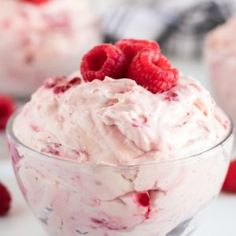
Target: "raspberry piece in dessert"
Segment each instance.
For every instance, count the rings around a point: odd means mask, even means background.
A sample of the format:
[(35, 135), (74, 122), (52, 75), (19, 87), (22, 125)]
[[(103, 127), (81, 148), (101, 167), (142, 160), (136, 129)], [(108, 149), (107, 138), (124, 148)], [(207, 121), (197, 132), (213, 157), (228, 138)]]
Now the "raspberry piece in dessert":
[(15, 104), (11, 98), (7, 96), (1, 95), (0, 96), (0, 130), (5, 128), (8, 120), (10, 116), (11, 116), (15, 109)]
[(178, 93), (171, 91), (170, 91), (166, 93), (165, 100), (170, 101), (168, 102), (179, 101), (178, 98)]
[(10, 208), (11, 198), (10, 194), (6, 187), (1, 183), (0, 184), (0, 216), (2, 216), (6, 215)]
[(236, 194), (236, 160), (233, 160), (230, 164), (228, 171), (223, 187), (223, 191), (231, 192), (235, 192)]
[(86, 54), (84, 56), (82, 59), (82, 62), (80, 67), (81, 71), (81, 73), (85, 81), (91, 81), (97, 79), (102, 80), (107, 76), (109, 76), (113, 78), (120, 78), (123, 76), (124, 70), (126, 66), (126, 59), (124, 53), (118, 48), (110, 44), (102, 44), (100, 45), (95, 47)]
[(128, 77), (136, 81), (140, 85), (146, 88), (153, 93), (163, 92), (168, 90), (176, 84), (179, 76), (178, 70), (172, 67), (166, 57), (158, 52), (151, 49), (145, 49), (138, 54), (133, 60), (130, 66), (128, 73)]
[(118, 41), (115, 45), (123, 51), (126, 57), (128, 63), (129, 65), (132, 60), (137, 54), (139, 52), (144, 49), (149, 48), (154, 50), (155, 51), (160, 52), (160, 48), (157, 42), (153, 41), (144, 40), (134, 39), (125, 39)]
[(49, 89), (53, 89), (53, 92), (56, 94), (64, 93), (72, 87), (81, 83), (81, 79), (79, 77), (75, 77), (69, 80), (67, 77), (64, 76), (60, 77), (47, 79), (44, 83), (45, 88)]
[(137, 193), (135, 197), (136, 197), (136, 202), (137, 200), (138, 205), (144, 208), (146, 208), (145, 218), (148, 219), (150, 217), (151, 207), (150, 196), (149, 192), (140, 192), (138, 193)]
[(51, 0), (22, 0), (20, 1), (25, 2), (39, 5), (45, 3), (49, 2)]
[(149, 207), (150, 205), (150, 197), (148, 193), (146, 192), (141, 192), (143, 193), (139, 193), (136, 195), (137, 201), (139, 204), (140, 205), (143, 207)]

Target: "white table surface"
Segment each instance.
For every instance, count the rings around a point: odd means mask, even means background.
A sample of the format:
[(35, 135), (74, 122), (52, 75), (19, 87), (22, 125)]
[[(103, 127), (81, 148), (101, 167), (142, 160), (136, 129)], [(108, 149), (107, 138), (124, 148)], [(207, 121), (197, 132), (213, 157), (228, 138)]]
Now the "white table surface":
[[(12, 208), (8, 216), (0, 219), (0, 236), (48, 236), (43, 230), (26, 205), (19, 191), (8, 157), (8, 155), (4, 147), (5, 145), (3, 135), (0, 135), (0, 178), (9, 188), (12, 194), (13, 200)], [(221, 194), (208, 208), (206, 211), (202, 224), (193, 236), (236, 236), (236, 195)], [(208, 83), (205, 79), (206, 75), (201, 64), (199, 62), (181, 61), (174, 60), (175, 64), (182, 68), (185, 73), (190, 74), (202, 81), (204, 85), (208, 87)]]

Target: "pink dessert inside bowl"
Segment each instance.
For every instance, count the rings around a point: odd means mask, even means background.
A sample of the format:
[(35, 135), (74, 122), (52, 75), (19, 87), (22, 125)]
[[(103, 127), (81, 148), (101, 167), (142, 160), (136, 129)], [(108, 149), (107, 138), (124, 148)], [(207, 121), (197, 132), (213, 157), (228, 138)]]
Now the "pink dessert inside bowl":
[[(176, 70), (160, 56), (158, 48), (141, 51), (134, 57), (131, 68), (141, 68), (145, 71), (152, 71), (151, 77), (145, 76), (143, 72), (138, 81), (128, 77), (114, 79), (108, 76), (91, 79), (91, 74), (101, 75), (104, 71), (113, 73), (107, 69), (109, 65), (121, 73), (127, 73), (135, 79), (137, 75), (119, 63), (114, 63), (113, 58), (117, 56), (121, 58), (122, 53), (112, 45), (98, 48), (106, 51), (106, 60), (92, 72), (90, 64), (82, 66), (81, 74), (76, 72), (72, 76), (49, 79), (34, 93), (31, 100), (16, 116), (12, 125), (12, 135), (9, 140), (11, 144), (15, 170), (19, 184), (28, 202), (35, 214), (51, 235), (64, 236), (88, 235), (95, 236), (170, 236), (174, 235), (183, 236), (190, 234), (193, 230), (202, 210), (208, 202), (219, 193), (228, 165), (232, 141), (230, 120), (216, 105), (208, 93), (197, 81), (181, 74), (177, 77)], [(87, 63), (88, 57), (84, 56), (82, 63)], [(152, 79), (154, 74), (156, 78), (146, 82), (145, 78)]]
[[(210, 146), (219, 141), (230, 125), (229, 121), (216, 106), (207, 91), (195, 80), (182, 76), (178, 84), (168, 92), (157, 94), (153, 94), (129, 79), (122, 79), (116, 80), (108, 77), (102, 81), (98, 80), (88, 83), (83, 81), (78, 74), (71, 78), (61, 77), (47, 80), (44, 84), (33, 96), (31, 102), (27, 104), (17, 119), (15, 124), (17, 136), (25, 143), (40, 152), (59, 156), (69, 159), (76, 159), (80, 162), (86, 162), (116, 164), (138, 164), (153, 161), (158, 155), (158, 159), (182, 155), (187, 156), (205, 150)], [(188, 133), (193, 133), (190, 140)]]

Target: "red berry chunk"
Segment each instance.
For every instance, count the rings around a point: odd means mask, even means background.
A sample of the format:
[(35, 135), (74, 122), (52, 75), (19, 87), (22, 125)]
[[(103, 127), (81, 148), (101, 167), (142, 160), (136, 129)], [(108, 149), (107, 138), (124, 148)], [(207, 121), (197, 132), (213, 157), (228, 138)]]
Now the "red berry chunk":
[(149, 48), (154, 50), (155, 51), (160, 52), (160, 49), (158, 44), (154, 41), (143, 40), (133, 39), (125, 39), (118, 41), (115, 45), (123, 51), (126, 57), (128, 63), (129, 65), (132, 60), (137, 54), (137, 53), (146, 48)]
[(52, 78), (49, 79), (44, 82), (44, 87), (48, 89), (53, 89), (53, 92), (56, 94), (64, 93), (72, 87), (80, 84), (81, 83), (81, 79), (78, 77), (73, 78), (69, 80), (67, 77), (63, 76), (62, 77)]
[(149, 207), (150, 203), (150, 197), (148, 193), (149, 192), (143, 192), (139, 193), (136, 195), (138, 203), (143, 207)]
[(0, 96), (0, 130), (3, 129), (5, 129), (7, 122), (10, 116), (11, 116), (15, 109), (15, 104), (11, 98), (7, 96), (1, 95)]
[(231, 162), (229, 167), (227, 175), (223, 186), (223, 190), (228, 192), (232, 192), (236, 193), (236, 160), (235, 160)]
[(49, 0), (21, 0), (21, 1), (34, 4), (38, 5), (49, 2)]
[(84, 56), (82, 59), (82, 62), (80, 67), (81, 71), (81, 73), (85, 81), (92, 81), (96, 79), (101, 80), (102, 80), (107, 76), (109, 76), (113, 78), (120, 78), (123, 76), (125, 65), (126, 67), (126, 59), (124, 53), (118, 48), (110, 44), (102, 44), (100, 45), (95, 47), (86, 54)]
[(170, 101), (168, 102), (178, 101), (178, 94), (176, 92), (170, 91), (169, 93), (168, 91), (165, 97), (165, 100)]
[(11, 197), (8, 191), (4, 185), (0, 183), (0, 216), (2, 216), (6, 215), (10, 208), (11, 198)]
[(178, 74), (179, 76), (178, 70), (172, 67), (166, 57), (158, 52), (151, 49), (145, 49), (138, 54), (133, 60), (129, 68), (128, 74), (128, 78), (130, 78), (134, 80), (140, 85), (152, 92), (152, 93), (163, 92), (168, 90), (176, 84), (178, 79)]

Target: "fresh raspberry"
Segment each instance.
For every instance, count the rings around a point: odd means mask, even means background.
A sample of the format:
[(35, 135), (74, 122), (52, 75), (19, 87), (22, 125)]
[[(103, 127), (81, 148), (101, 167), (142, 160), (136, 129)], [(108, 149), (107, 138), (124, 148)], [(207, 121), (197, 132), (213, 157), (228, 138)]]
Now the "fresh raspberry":
[(136, 81), (140, 85), (152, 92), (152, 93), (163, 92), (168, 90), (176, 84), (178, 79), (178, 70), (172, 67), (166, 57), (158, 52), (151, 49), (145, 49), (137, 54), (133, 60), (129, 68), (128, 73), (128, 77)]
[(226, 178), (223, 185), (223, 191), (229, 192), (233, 192), (236, 193), (236, 160), (233, 160), (230, 164)]
[(10, 208), (11, 198), (9, 191), (7, 189), (4, 185), (0, 183), (0, 216), (2, 216), (6, 215)]
[(3, 129), (5, 129), (7, 122), (10, 116), (11, 116), (15, 109), (15, 104), (11, 98), (7, 96), (3, 95), (0, 95), (0, 130)]
[(144, 40), (134, 39), (123, 39), (119, 41), (118, 41), (115, 45), (123, 51), (125, 55), (127, 60), (127, 64), (129, 65), (134, 57), (136, 56), (138, 52), (142, 51), (144, 49), (149, 48), (154, 50), (155, 51), (160, 52), (160, 48), (157, 42), (153, 41)]
[(109, 76), (113, 78), (122, 78), (124, 71), (125, 66), (126, 68), (126, 59), (124, 53), (118, 48), (110, 44), (102, 44), (97, 46), (92, 49), (82, 58), (82, 62), (80, 67), (81, 73), (85, 81), (91, 81), (96, 79), (101, 80), (102, 80), (107, 76)]
[(30, 3), (38, 5), (43, 4), (49, 2), (49, 0), (22, 0), (20, 1)]

